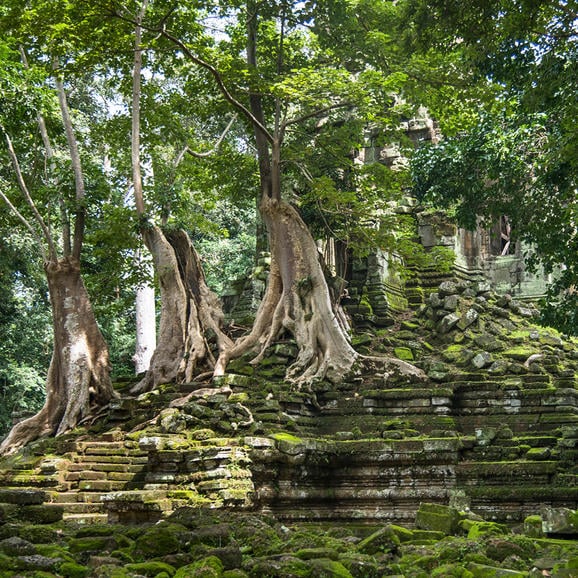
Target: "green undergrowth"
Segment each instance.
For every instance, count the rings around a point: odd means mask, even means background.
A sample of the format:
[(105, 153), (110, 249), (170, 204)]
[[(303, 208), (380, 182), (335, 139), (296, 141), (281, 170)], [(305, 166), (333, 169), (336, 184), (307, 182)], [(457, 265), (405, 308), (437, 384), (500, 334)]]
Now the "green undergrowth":
[[(19, 576), (23, 578), (135, 578), (139, 577), (172, 578), (204, 577), (211, 578), (310, 577), (365, 578), (391, 576), (421, 577), (536, 576), (534, 568), (548, 571), (547, 575), (563, 577), (572, 576), (578, 566), (578, 540), (530, 536), (515, 532), (507, 526), (483, 520), (473, 514), (434, 504), (423, 504), (416, 520), (417, 527), (409, 528), (396, 525), (369, 526), (356, 524), (284, 524), (272, 517), (242, 512), (181, 508), (159, 523), (134, 526), (112, 525), (91, 525), (79, 528), (59, 524), (49, 527), (56, 532), (53, 544), (43, 544), (15, 536), (34, 536), (14, 525), (14, 536), (0, 540), (0, 578)], [(534, 525), (534, 515), (527, 520)]]

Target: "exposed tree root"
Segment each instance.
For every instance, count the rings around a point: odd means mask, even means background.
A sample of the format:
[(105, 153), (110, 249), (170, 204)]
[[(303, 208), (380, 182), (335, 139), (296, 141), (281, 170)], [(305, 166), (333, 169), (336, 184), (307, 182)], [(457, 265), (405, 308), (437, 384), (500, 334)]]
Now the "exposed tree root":
[(198, 256), (187, 234), (182, 229), (165, 234), (159, 227), (153, 226), (143, 232), (145, 241), (152, 255), (160, 283), (161, 303), (161, 314), (158, 344), (151, 362), (151, 367), (141, 382), (132, 391), (138, 393), (150, 390), (162, 383), (174, 382), (179, 383), (191, 381), (197, 371), (212, 370), (215, 362), (210, 346), (207, 340), (209, 335), (215, 339), (219, 352), (233, 343), (221, 330), (223, 315), (218, 299), (207, 286)]
[[(254, 350), (256, 355), (252, 362), (256, 364), (261, 361), (267, 347), (287, 331), (294, 337), (298, 347), (297, 360), (287, 369), (287, 379), (298, 387), (325, 379), (335, 383), (342, 381), (352, 370), (357, 360), (362, 358), (353, 348), (349, 339), (345, 315), (338, 304), (332, 303), (328, 287), (313, 238), (295, 209), (283, 201), (276, 201), (266, 198), (261, 205), (261, 210), (269, 232), (272, 255), (272, 262), (268, 287), (258, 312), (252, 331), (232, 347), (223, 351), (215, 366), (215, 375), (222, 375), (229, 360)], [(366, 358), (373, 363), (379, 363), (384, 371), (396, 372), (418, 380), (426, 378), (422, 372), (410, 364), (391, 358)]]
[(47, 377), (47, 395), (45, 404), (38, 414), (15, 425), (0, 447), (0, 454), (13, 453), (34, 439), (54, 434), (59, 435), (68, 431), (108, 403), (116, 394), (112, 387), (107, 346), (96, 323), (87, 292), (82, 281), (78, 262), (72, 258), (67, 258), (45, 264), (53, 314), (54, 340), (54, 351)]

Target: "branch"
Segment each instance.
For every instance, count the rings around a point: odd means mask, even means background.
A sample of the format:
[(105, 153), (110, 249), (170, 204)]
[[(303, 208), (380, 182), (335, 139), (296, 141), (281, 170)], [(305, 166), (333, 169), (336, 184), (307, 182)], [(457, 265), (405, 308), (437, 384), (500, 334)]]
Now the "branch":
[[(62, 235), (63, 251), (65, 256), (69, 256), (71, 252), (70, 231), (70, 225), (64, 201), (61, 195), (59, 201), (62, 226)], [(38, 126), (44, 146), (46, 154), (46, 158), (51, 169), (54, 169), (54, 165), (53, 160), (54, 154), (43, 115), (38, 111), (37, 118)], [(19, 46), (22, 62), (25, 68), (29, 68), (27, 56), (26, 52), (23, 46)]]
[[(11, 140), (4, 127), (0, 125), (0, 129), (4, 132), (12, 165), (15, 173), (18, 185), (32, 211), (34, 216), (42, 231), (45, 239), (49, 247), (50, 258), (57, 259), (57, 253), (49, 231), (32, 198), (23, 177), (18, 159)], [(29, 222), (22, 217), (20, 213), (16, 210), (7, 198), (2, 193), (2, 197), (25, 224), (29, 230), (33, 230)], [(39, 238), (35, 232), (34, 237)], [(41, 238), (40, 243), (42, 247)]]
[(41, 250), (43, 259), (46, 263), (47, 257), (42, 238), (37, 232), (34, 228), (29, 222), (18, 210), (4, 193), (4, 192), (0, 190), (0, 196), (10, 209), (24, 225), (32, 235), (37, 242)]
[(342, 108), (353, 107), (352, 103), (345, 102), (333, 104), (328, 106), (311, 112), (296, 118), (288, 120), (283, 123), (281, 127), (281, 131), (284, 132), (287, 127), (291, 125), (298, 124), (308, 119), (316, 117), (335, 109)]
[(248, 119), (251, 124), (264, 135), (268, 142), (273, 143), (273, 137), (266, 127), (252, 114), (250, 110), (234, 97), (228, 89), (217, 69), (212, 65), (196, 55), (179, 39), (163, 28), (160, 32), (163, 36), (181, 49), (189, 59), (199, 66), (207, 70), (212, 75), (225, 99), (244, 116)]
[(124, 21), (140, 27), (162, 36), (181, 49), (186, 56), (194, 63), (208, 71), (212, 75), (225, 99), (236, 109), (258, 130), (262, 133), (269, 142), (273, 143), (273, 137), (266, 127), (251, 113), (251, 111), (232, 95), (225, 84), (219, 71), (212, 65), (203, 59), (193, 53), (191, 49), (187, 47), (185, 43), (168, 31), (164, 25), (167, 17), (162, 18), (161, 26), (154, 27), (149, 26), (122, 15), (119, 11), (114, 11), (113, 15)]
[(196, 158), (206, 158), (210, 156), (216, 152), (220, 146), (226, 135), (229, 131), (233, 123), (236, 119), (236, 115), (232, 117), (232, 118), (217, 141), (214, 146), (210, 151), (202, 152), (202, 153), (191, 150), (188, 146), (179, 154), (178, 158), (178, 162), (175, 163), (178, 165), (182, 159), (185, 153), (187, 153)]
[(137, 213), (140, 219), (145, 213), (145, 209), (140, 161), (140, 109), (141, 87), (142, 65), (142, 50), (141, 46), (142, 32), (142, 24), (149, 0), (144, 0), (139, 11), (135, 25), (134, 59), (133, 64), (133, 74), (131, 128), (131, 158), (134, 196)]
[(84, 205), (85, 201), (85, 186), (77, 140), (74, 133), (66, 96), (63, 84), (60, 78), (56, 77), (55, 81), (58, 95), (62, 118), (70, 153), (75, 182), (76, 196), (75, 223), (72, 256), (79, 261), (83, 242), (86, 210)]

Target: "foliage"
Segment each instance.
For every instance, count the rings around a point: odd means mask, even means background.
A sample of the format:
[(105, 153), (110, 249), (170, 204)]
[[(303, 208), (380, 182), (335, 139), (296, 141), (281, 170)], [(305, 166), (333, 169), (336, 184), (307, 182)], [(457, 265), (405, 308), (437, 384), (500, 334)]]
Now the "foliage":
[[(551, 286), (548, 302), (556, 305), (544, 307), (545, 319), (568, 333), (576, 332), (576, 298), (573, 288), (578, 281), (578, 233), (576, 228), (578, 200), (574, 180), (563, 157), (556, 157), (552, 142), (556, 137), (544, 114), (482, 117), (479, 126), (463, 135), (447, 139), (432, 147), (425, 147), (418, 151), (412, 161), (414, 192), (423, 200), (441, 207), (452, 207), (460, 224), (472, 229), (478, 224), (480, 216), (508, 216), (512, 224), (513, 237), (533, 250), (527, 256), (528, 265), (535, 270), (539, 265), (546, 274), (555, 274), (555, 279)], [(562, 303), (565, 313), (560, 314)]]
[(0, 344), (0, 437), (6, 433), (11, 425), (13, 414), (24, 414), (35, 413), (44, 403), (44, 376), (50, 360), (51, 341), (51, 323), (47, 298), (47, 289), (30, 251), (30, 238), (5, 230), (0, 242), (0, 333), (2, 337)]

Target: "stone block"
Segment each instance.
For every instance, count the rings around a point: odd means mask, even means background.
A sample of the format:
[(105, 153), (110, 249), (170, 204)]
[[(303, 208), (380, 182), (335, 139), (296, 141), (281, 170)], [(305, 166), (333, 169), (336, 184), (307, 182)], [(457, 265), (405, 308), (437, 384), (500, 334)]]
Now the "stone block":
[(454, 313), (451, 313), (444, 316), (441, 320), (438, 325), (438, 329), (441, 334), (447, 334), (450, 330), (454, 328), (460, 320), (460, 316)]
[(567, 508), (563, 508), (543, 507), (541, 511), (542, 523), (542, 529), (545, 534), (549, 534), (571, 536), (578, 536), (578, 511)]
[(15, 489), (2, 489), (0, 492), (0, 503), (16, 504), (20, 505), (43, 504), (48, 498), (46, 491), (26, 489), (19, 490)]
[(426, 503), (422, 503), (416, 515), (416, 527), (419, 529), (443, 532), (445, 534), (455, 534), (458, 530), (458, 525), (461, 518), (458, 510), (450, 507), (436, 504)]

